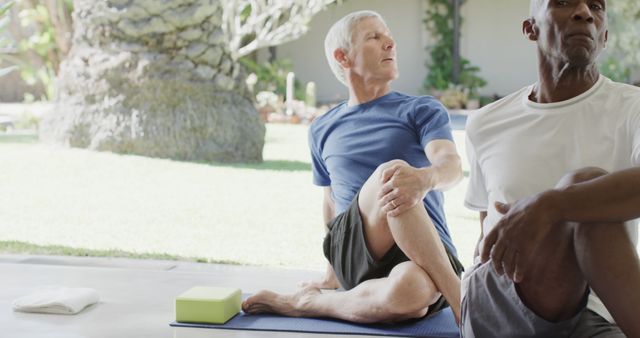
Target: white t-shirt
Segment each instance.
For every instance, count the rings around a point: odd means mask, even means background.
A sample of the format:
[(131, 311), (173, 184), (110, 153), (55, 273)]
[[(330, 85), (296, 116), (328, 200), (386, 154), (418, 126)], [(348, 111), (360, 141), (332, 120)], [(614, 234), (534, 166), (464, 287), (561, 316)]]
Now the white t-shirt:
[[(598, 167), (610, 172), (617, 171), (640, 165), (640, 88), (614, 82), (601, 75), (596, 84), (585, 93), (566, 101), (546, 104), (536, 103), (528, 100), (534, 86), (527, 87), (471, 114), (467, 123), (467, 151), (471, 169), (469, 185), (465, 201), (466, 207), (478, 211), (488, 211), (482, 227), (484, 235), (488, 233), (501, 217), (494, 207), (494, 202), (512, 203), (519, 199), (553, 188), (562, 177), (570, 171), (586, 167)], [(614, 321), (592, 291), (588, 307), (610, 321)], [(637, 246), (638, 238), (637, 225), (632, 221), (626, 225), (632, 240)]]

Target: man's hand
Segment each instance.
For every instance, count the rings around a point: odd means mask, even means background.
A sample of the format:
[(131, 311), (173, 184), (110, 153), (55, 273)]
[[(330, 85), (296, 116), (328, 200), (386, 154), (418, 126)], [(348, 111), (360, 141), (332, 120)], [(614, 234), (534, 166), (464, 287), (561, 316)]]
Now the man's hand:
[(528, 268), (534, 258), (533, 254), (555, 225), (561, 220), (549, 198), (549, 192), (545, 192), (517, 201), (512, 205), (503, 204), (498, 202), (495, 205), (497, 210), (505, 215), (485, 237), (480, 259), (484, 263), (491, 259), (496, 272), (500, 275), (504, 273), (517, 284), (524, 279)]
[(397, 216), (413, 207), (423, 199), (427, 192), (433, 188), (434, 179), (430, 168), (414, 168), (404, 161), (398, 160), (394, 160), (384, 164), (384, 169), (381, 173), (380, 179), (383, 184), (378, 199), (381, 210), (389, 216)]

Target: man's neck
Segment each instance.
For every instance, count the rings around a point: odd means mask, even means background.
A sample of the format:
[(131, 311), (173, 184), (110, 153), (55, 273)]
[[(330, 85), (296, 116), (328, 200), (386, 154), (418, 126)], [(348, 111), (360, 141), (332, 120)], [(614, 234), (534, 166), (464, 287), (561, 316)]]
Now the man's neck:
[(549, 103), (565, 101), (582, 94), (592, 88), (598, 80), (600, 75), (597, 67), (594, 63), (584, 66), (576, 66), (563, 62), (558, 62), (555, 60), (545, 60), (540, 62), (539, 67), (539, 80), (530, 94), (529, 99), (534, 102), (541, 103)]
[(382, 83), (365, 83), (365, 81), (360, 81), (353, 79), (350, 83), (349, 90), (349, 95), (348, 106), (353, 106), (365, 103), (374, 100), (387, 94), (390, 92), (390, 82)]

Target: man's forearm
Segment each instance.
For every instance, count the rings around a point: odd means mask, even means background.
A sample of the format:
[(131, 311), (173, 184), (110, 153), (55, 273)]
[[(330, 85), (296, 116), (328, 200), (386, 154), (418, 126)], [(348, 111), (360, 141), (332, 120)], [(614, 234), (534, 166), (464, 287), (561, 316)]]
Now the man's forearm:
[(551, 190), (545, 193), (546, 197), (552, 208), (556, 209), (558, 221), (585, 222), (620, 222), (640, 217), (640, 168), (633, 168), (605, 175), (589, 181), (570, 185), (566, 188)]
[(431, 167), (424, 168), (432, 181), (429, 185), (431, 186), (431, 190), (446, 190), (452, 187), (462, 179), (461, 158), (456, 154), (448, 154), (439, 157), (436, 163), (432, 163)]

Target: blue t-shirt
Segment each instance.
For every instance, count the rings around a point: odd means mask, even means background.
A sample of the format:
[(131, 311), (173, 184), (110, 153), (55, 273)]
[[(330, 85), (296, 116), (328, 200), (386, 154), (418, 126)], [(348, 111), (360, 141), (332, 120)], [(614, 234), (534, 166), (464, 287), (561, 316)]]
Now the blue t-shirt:
[[(435, 98), (426, 96), (417, 97), (395, 92), (391, 92), (379, 98), (356, 106), (349, 107), (343, 102), (315, 120), (310, 128), (309, 139), (312, 161), (313, 183), (320, 186), (331, 186), (337, 214), (344, 213), (358, 192), (379, 165), (395, 159), (402, 159), (414, 167), (426, 167), (431, 165), (426, 156), (424, 149), (429, 142), (436, 139), (453, 140), (447, 111)], [(439, 191), (430, 191), (423, 200), (424, 205), (436, 228), (441, 239), (451, 253), (456, 254), (447, 226), (443, 208), (443, 194)]]

